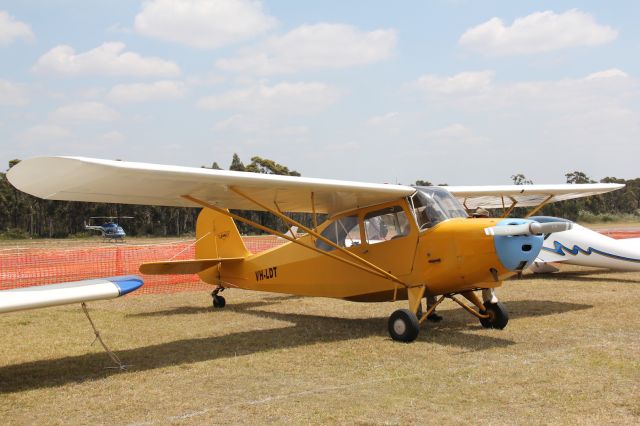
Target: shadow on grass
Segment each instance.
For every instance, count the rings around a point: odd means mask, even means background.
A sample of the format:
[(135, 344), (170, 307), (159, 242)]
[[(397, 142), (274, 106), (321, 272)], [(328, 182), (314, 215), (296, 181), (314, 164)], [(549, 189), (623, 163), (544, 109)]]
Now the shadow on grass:
[[(218, 359), (229, 358), (287, 348), (301, 347), (318, 343), (336, 342), (378, 336), (387, 340), (384, 344), (396, 344), (387, 337), (386, 317), (352, 319), (298, 314), (278, 313), (255, 308), (259, 305), (264, 306), (274, 304), (268, 298), (260, 304), (259, 302), (236, 305), (233, 310), (265, 318), (290, 322), (294, 325), (264, 330), (251, 330), (219, 336), (178, 340), (133, 349), (116, 351), (119, 357), (135, 372)], [(108, 361), (105, 353), (93, 353), (50, 360), (42, 360), (0, 367), (0, 394), (58, 386), (103, 378), (120, 372), (116, 370), (103, 369)], [(446, 312), (445, 320), (435, 326), (429, 323), (414, 344), (439, 344), (461, 347), (471, 351), (480, 351), (490, 348), (510, 346), (516, 342), (498, 337), (474, 334), (474, 328), (469, 326), (469, 316), (460, 309)], [(547, 315), (590, 308), (589, 305), (543, 301), (521, 301), (508, 303), (519, 316), (532, 316)], [(184, 308), (176, 308), (177, 313), (184, 312)], [(501, 331), (495, 330), (497, 336)]]
[[(168, 309), (164, 310), (131, 314), (125, 315), (128, 317), (162, 317), (176, 315), (190, 315), (208, 313), (216, 311), (217, 309), (210, 306), (183, 306), (181, 307)], [(301, 298), (300, 296), (270, 296), (260, 301), (252, 302), (231, 303), (224, 309), (235, 311), (245, 311), (253, 308), (260, 307)]]

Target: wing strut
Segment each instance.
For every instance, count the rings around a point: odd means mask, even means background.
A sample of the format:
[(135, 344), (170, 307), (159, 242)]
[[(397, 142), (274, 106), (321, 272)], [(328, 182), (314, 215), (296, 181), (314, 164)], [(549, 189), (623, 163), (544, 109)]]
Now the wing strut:
[(555, 194), (551, 194), (543, 201), (537, 206), (527, 213), (525, 216), (527, 218), (533, 215), (538, 212), (538, 211), (552, 200)]
[(297, 226), (317, 238), (329, 244), (344, 253), (356, 259), (365, 265), (353, 262), (312, 246), (307, 245), (301, 242), (296, 238), (259, 224), (249, 219), (244, 218), (231, 212), (189, 195), (182, 195), (181, 197), (203, 207), (208, 208), (254, 227), (270, 234), (280, 237), (314, 251), (378, 276), (389, 280), (406, 288), (410, 287), (393, 275), (358, 256), (338, 246), (318, 233), (278, 212), (248, 197), (233, 187), (229, 187), (229, 189), (278, 217)]
[(504, 201), (504, 197), (502, 197), (503, 209), (503, 218), (507, 218), (511, 212), (515, 207), (518, 201), (511, 197), (508, 197), (511, 199), (512, 203), (510, 207), (505, 211), (504, 208), (505, 208)]

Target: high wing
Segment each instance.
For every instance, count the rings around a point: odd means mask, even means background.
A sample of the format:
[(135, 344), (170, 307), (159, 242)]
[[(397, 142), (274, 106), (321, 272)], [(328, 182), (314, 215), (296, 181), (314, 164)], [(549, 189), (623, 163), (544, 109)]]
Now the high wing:
[(27, 193), (44, 199), (57, 200), (193, 207), (199, 206), (181, 196), (188, 196), (225, 208), (231, 209), (260, 210), (257, 206), (229, 189), (233, 188), (272, 208), (294, 212), (312, 212), (333, 214), (343, 211), (399, 199), (414, 193), (415, 189), (409, 186), (366, 183), (228, 171), (76, 157), (38, 157), (22, 161), (9, 170), (6, 177), (15, 187)]
[[(189, 207), (200, 206), (182, 196), (189, 196), (223, 208), (246, 210), (260, 210), (259, 206), (229, 188), (235, 189), (268, 207), (291, 212), (312, 212), (332, 214), (403, 198), (414, 193), (416, 188), (408, 186), (261, 174), (176, 166), (75, 157), (39, 157), (22, 161), (8, 171), (7, 178), (17, 188), (32, 195), (49, 200), (58, 200)], [(493, 208), (509, 207), (515, 200), (519, 207), (536, 206), (546, 201), (553, 202), (599, 194), (622, 188), (623, 184), (562, 184), (556, 185), (449, 186), (444, 186), (470, 210), (476, 207)]]
[(524, 207), (537, 206), (545, 202), (554, 202), (596, 195), (616, 190), (622, 188), (625, 184), (603, 183), (593, 184), (566, 184), (544, 185), (508, 185), (486, 186), (443, 186), (450, 192), (468, 209), (474, 209), (478, 207), (487, 208), (509, 208), (514, 201), (518, 207)]
[(142, 279), (136, 276), (121, 276), (115, 277), (94, 279), (79, 281), (19, 288), (0, 291), (0, 313), (4, 313), (31, 309), (35, 309), (75, 303), (110, 299), (122, 296), (136, 290), (143, 285)]

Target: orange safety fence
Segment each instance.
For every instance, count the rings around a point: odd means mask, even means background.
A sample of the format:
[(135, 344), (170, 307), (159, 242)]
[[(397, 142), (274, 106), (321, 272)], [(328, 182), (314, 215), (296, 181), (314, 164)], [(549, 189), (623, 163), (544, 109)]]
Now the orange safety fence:
[(612, 238), (618, 239), (639, 238), (640, 236), (640, 230), (636, 229), (614, 229), (610, 230), (600, 230), (599, 232), (603, 234)]
[[(136, 294), (149, 293), (167, 293), (208, 289), (209, 285), (202, 283), (197, 275), (141, 275), (138, 270), (140, 264), (147, 262), (191, 259), (195, 258), (195, 240), (154, 244), (116, 244), (86, 245), (75, 247), (38, 247), (0, 248), (0, 290), (111, 276), (137, 274), (143, 277), (145, 284)], [(258, 236), (242, 238), (249, 252), (256, 253), (286, 243), (284, 239), (272, 236)], [(614, 238), (625, 238), (640, 237), (639, 229), (627, 230), (616, 230), (600, 230), (600, 232)]]
[[(40, 247), (0, 248), (0, 290), (111, 276), (136, 274), (143, 277), (145, 284), (136, 294), (147, 293), (165, 293), (209, 289), (208, 285), (200, 281), (198, 275), (142, 275), (138, 270), (140, 264), (147, 262), (191, 259), (195, 258), (195, 240), (155, 244), (115, 244), (89, 245), (77, 247)], [(243, 237), (247, 249), (254, 254), (282, 244), (287, 241), (280, 238), (269, 236)]]

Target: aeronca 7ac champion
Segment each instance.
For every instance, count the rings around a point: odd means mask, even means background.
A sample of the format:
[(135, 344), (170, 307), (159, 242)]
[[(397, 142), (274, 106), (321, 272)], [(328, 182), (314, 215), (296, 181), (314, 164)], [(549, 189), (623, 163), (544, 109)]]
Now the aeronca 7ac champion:
[[(596, 194), (617, 189), (620, 185), (548, 185), (477, 187), (417, 187), (283, 176), (72, 157), (40, 157), (22, 161), (6, 174), (10, 182), (20, 190), (44, 199), (190, 207), (202, 207), (196, 226), (196, 260), (144, 263), (139, 270), (144, 274), (198, 274), (203, 281), (216, 286), (213, 292), (214, 306), (224, 306), (225, 301), (219, 293), (226, 288), (233, 288), (369, 302), (408, 300), (408, 307), (392, 313), (387, 324), (393, 340), (408, 342), (417, 338), (421, 324), (445, 298), (449, 298), (477, 317), (484, 327), (504, 329), (509, 316), (493, 291), (507, 278), (520, 272), (535, 260), (543, 244), (543, 234), (566, 230), (569, 222), (540, 223), (527, 219), (469, 218), (465, 209), (456, 197), (466, 200), (476, 197), (507, 197), (520, 201), (519, 206), (536, 206), (530, 214), (548, 202)], [(291, 242), (257, 254), (249, 253), (233, 220), (247, 223), (258, 229), (286, 239)], [(291, 227), (295, 226), (306, 233), (299, 237), (292, 233), (282, 233), (237, 215), (228, 209), (268, 211)], [(290, 218), (288, 212), (311, 213), (313, 225), (308, 227)], [(438, 296), (434, 303), (423, 310), (422, 298)], [(327, 214), (327, 220), (318, 225), (318, 214)]]

